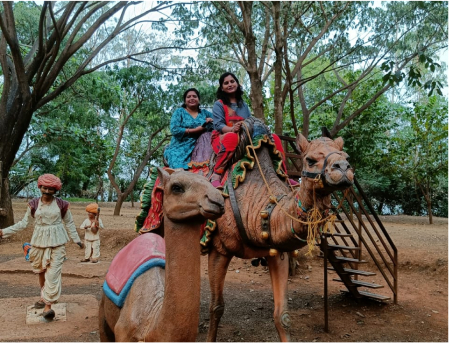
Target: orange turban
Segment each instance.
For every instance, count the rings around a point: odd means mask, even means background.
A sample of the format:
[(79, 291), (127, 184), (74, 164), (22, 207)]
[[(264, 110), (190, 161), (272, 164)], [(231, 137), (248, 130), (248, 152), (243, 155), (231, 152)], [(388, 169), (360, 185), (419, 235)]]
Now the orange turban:
[(98, 204), (94, 203), (89, 204), (86, 208), (86, 212), (97, 214), (98, 212)]
[(38, 189), (42, 186), (53, 188), (58, 191), (61, 189), (62, 185), (61, 180), (56, 176), (52, 174), (42, 174), (38, 179)]

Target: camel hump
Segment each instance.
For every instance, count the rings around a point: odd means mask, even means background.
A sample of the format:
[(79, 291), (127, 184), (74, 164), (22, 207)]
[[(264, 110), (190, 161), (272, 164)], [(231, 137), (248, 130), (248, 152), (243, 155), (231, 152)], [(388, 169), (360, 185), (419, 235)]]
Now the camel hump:
[[(117, 295), (123, 293), (125, 286), (130, 288), (129, 283), (150, 268), (154, 266), (165, 266), (165, 241), (161, 236), (151, 233), (147, 233), (137, 237), (122, 249), (118, 253), (113, 260), (108, 270), (105, 282), (110, 290)], [(108, 297), (112, 300), (109, 294)]]

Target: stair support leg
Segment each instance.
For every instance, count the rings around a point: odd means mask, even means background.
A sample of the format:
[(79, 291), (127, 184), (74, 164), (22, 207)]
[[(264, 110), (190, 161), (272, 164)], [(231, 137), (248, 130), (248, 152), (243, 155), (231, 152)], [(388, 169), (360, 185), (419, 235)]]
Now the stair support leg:
[(325, 235), (321, 236), (322, 247), (324, 255), (324, 308), (324, 330), (327, 334), (329, 332), (328, 323), (328, 271), (327, 267), (328, 259), (328, 254), (327, 239)]

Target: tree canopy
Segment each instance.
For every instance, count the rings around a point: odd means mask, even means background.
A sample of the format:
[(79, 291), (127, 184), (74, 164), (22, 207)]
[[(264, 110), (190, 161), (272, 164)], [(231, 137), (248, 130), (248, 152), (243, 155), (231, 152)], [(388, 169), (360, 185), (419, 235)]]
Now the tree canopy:
[(181, 104), (183, 90), (194, 86), (201, 91), (203, 107), (213, 105), (219, 75), (226, 71), (233, 71), (243, 84), (247, 100), (254, 115), (263, 119), (277, 134), (294, 135), (301, 131), (307, 138), (317, 136), (322, 126), (328, 127), (332, 136), (340, 135), (344, 138), (358, 177), (380, 212), (420, 215), (447, 215), (447, 118), (447, 100), (444, 95), (446, 63), (439, 60), (442, 51), (447, 51), (447, 2), (433, 1), (412, 2), (294, 1), (201, 1), (190, 3), (163, 1), (150, 3), (132, 2), (4, 2), (0, 7), (0, 63), (2, 76), (0, 106), (0, 157), (3, 181), (0, 194), (0, 208), (6, 209), (7, 216), (0, 216), (0, 226), (10, 224), (12, 219), (9, 195), (18, 193), (45, 171), (55, 173), (63, 179), (65, 195), (102, 197), (106, 194), (117, 201), (116, 215), (123, 201), (136, 198), (147, 176), (149, 164), (161, 164), (162, 149), (170, 135), (168, 124), (172, 111)]

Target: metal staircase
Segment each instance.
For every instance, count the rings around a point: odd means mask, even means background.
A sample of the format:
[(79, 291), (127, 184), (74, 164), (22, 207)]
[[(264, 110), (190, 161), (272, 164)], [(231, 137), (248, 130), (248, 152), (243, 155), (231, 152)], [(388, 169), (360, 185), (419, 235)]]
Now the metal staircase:
[[(330, 271), (337, 273), (340, 278), (333, 278), (334, 281), (341, 282), (347, 287), (346, 291), (356, 298), (369, 298), (382, 301), (393, 299), (397, 304), (398, 262), (397, 249), (356, 179), (354, 185), (345, 193), (333, 192), (333, 197), (337, 203), (345, 198), (340, 213), (336, 213), (338, 220), (334, 226), (335, 234), (322, 235), (321, 246), (322, 256), (327, 256), (327, 261), (331, 266), (326, 268)], [(364, 271), (359, 268), (362, 263), (370, 267), (371, 271)], [(387, 285), (386, 291), (373, 293), (370, 289), (380, 289)], [(368, 279), (379, 274), (374, 282)], [(327, 254), (323, 254), (326, 249)], [(363, 281), (358, 279), (363, 277)], [(363, 288), (369, 290), (359, 290)]]
[[(342, 205), (337, 211), (335, 206), (333, 210), (339, 220), (334, 223), (334, 234), (322, 234), (319, 246), (321, 251), (319, 257), (324, 258), (324, 286), (325, 328), (327, 332), (328, 324), (328, 273), (334, 274), (332, 280), (343, 284), (346, 289), (340, 291), (350, 294), (357, 299), (366, 298), (381, 301), (393, 300), (396, 305), (398, 294), (398, 254), (397, 249), (384, 227), (377, 214), (356, 178), (354, 178), (354, 186), (345, 192), (334, 192), (332, 196), (334, 206), (342, 201)], [(283, 142), (286, 155), (288, 172), (289, 176), (300, 176), (301, 164), (299, 153), (294, 144), (294, 138), (283, 136), (279, 136)], [(360, 269), (362, 265), (367, 271)]]

